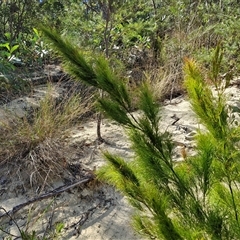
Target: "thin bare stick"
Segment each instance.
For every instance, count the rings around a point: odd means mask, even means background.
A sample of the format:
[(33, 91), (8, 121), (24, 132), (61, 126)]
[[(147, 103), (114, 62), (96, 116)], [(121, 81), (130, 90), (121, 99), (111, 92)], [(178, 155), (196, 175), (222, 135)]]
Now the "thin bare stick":
[(14, 207), (13, 208), (13, 209), (1, 215), (0, 214), (0, 218), (4, 217), (5, 216), (10, 216), (14, 214), (26, 206), (38, 201), (55, 196), (68, 190), (69, 189), (70, 189), (81, 184), (89, 182), (94, 179), (94, 175), (93, 175), (86, 177), (70, 185), (64, 185), (53, 190), (53, 191), (43, 194), (28, 201), (24, 203), (18, 205)]

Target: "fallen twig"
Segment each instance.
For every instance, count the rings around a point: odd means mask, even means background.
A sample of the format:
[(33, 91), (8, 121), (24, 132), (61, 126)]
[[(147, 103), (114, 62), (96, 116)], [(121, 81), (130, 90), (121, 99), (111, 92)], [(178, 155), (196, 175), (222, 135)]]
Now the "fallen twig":
[(13, 209), (1, 215), (0, 214), (0, 218), (4, 217), (5, 216), (11, 216), (17, 212), (24, 207), (38, 201), (55, 196), (72, 188), (81, 184), (89, 182), (94, 179), (94, 175), (93, 175), (86, 177), (70, 185), (64, 185), (53, 190), (53, 191), (43, 194), (28, 201), (24, 203), (18, 205), (14, 207), (13, 208)]
[(98, 203), (95, 207), (92, 207), (82, 214), (82, 215), (79, 221), (71, 225), (70, 227), (75, 229), (76, 230), (76, 234), (79, 236), (81, 232), (81, 226), (83, 226), (86, 221), (89, 220), (89, 216), (91, 216), (96, 210), (102, 206), (102, 207), (106, 206), (107, 201), (108, 202), (112, 203), (113, 199), (111, 198), (107, 199), (105, 199), (104, 202), (102, 202)]

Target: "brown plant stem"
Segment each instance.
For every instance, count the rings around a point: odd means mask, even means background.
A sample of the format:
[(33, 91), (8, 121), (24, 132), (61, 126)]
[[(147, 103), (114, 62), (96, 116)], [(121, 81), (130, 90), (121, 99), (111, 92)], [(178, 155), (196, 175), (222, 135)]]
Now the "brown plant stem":
[(70, 185), (64, 185), (58, 188), (53, 190), (50, 192), (43, 194), (28, 201), (18, 205), (12, 208), (12, 210), (8, 210), (10, 211), (3, 213), (5, 214), (0, 215), (0, 219), (1, 218), (5, 216), (11, 216), (17, 212), (21, 209), (35, 202), (41, 201), (41, 200), (49, 198), (55, 196), (68, 190), (81, 184), (90, 182), (90, 181), (94, 179), (94, 175), (93, 175), (86, 177)]

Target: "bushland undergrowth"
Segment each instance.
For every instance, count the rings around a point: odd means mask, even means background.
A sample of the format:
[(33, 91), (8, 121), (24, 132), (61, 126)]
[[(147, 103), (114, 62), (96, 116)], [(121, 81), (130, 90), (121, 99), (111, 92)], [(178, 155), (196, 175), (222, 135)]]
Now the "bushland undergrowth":
[[(45, 1), (15, 0), (14, 1), (0, 1), (0, 72), (4, 74), (10, 74), (15, 64), (28, 68), (33, 66), (37, 68), (41, 67), (54, 57), (49, 50), (48, 46), (42, 39), (41, 32), (37, 30), (39, 22), (48, 24), (56, 28), (60, 32), (82, 47), (88, 53), (100, 53), (105, 54), (114, 62), (118, 60), (123, 61), (128, 71), (126, 75), (130, 75), (133, 81), (137, 81), (144, 76), (143, 72), (155, 72), (162, 76), (167, 83), (164, 89), (167, 95), (171, 97), (182, 85), (182, 59), (186, 56), (193, 56), (207, 66), (209, 55), (220, 40), (225, 48), (224, 63), (221, 69), (223, 75), (231, 68), (231, 72), (236, 75), (239, 73), (239, 60), (238, 56), (239, 48), (239, 14), (238, 1), (229, 0), (213, 1), (196, 1), (176, 0), (172, 1), (156, 0), (127, 0), (107, 1), (93, 0), (89, 1), (73, 0), (56, 1), (52, 0)], [(7, 87), (8, 92), (21, 85), (21, 81), (11, 81), (6, 85), (0, 83), (1, 88)]]
[(80, 94), (75, 92), (68, 96), (67, 95), (58, 101), (54, 95), (54, 87), (49, 85), (46, 95), (40, 102), (38, 109), (34, 109), (30, 117), (27, 113), (25, 117), (21, 118), (9, 113), (7, 116), (9, 117), (8, 121), (0, 121), (0, 165), (7, 165), (16, 172), (20, 173), (22, 179), (25, 179), (33, 185), (43, 183), (43, 185), (50, 183), (55, 178), (61, 175), (66, 164), (63, 152), (64, 141), (64, 137), (68, 129), (79, 121), (79, 117), (86, 112), (88, 108), (86, 104), (83, 106)]
[(130, 109), (132, 103), (131, 94), (122, 80), (116, 77), (105, 59), (101, 57), (97, 58), (92, 62), (87, 60), (77, 47), (60, 37), (56, 32), (43, 28), (45, 35), (52, 41), (53, 45), (64, 61), (65, 69), (77, 79), (102, 90), (106, 93), (103, 97), (98, 99), (98, 106), (104, 114), (125, 127), (136, 156), (130, 162), (108, 152), (103, 153), (107, 164), (98, 171), (98, 178), (112, 184), (128, 198), (130, 203), (136, 210), (132, 224), (139, 233), (153, 239), (164, 239), (168, 240), (185, 239), (240, 239), (239, 210), (240, 206), (239, 177), (240, 166), (239, 161), (239, 151), (237, 144), (240, 139), (240, 127), (231, 123), (233, 109), (227, 105), (224, 91), (228, 84), (219, 80), (219, 73), (222, 56), (222, 49), (218, 46), (212, 59), (207, 81), (200, 67), (192, 60), (186, 59), (184, 68), (185, 84), (192, 107), (201, 122), (205, 126), (207, 131), (199, 132), (196, 137), (196, 156), (187, 156), (183, 162), (174, 162), (173, 155), (174, 145), (169, 132), (161, 132), (160, 120), (161, 116), (161, 107), (157, 104), (150, 87), (145, 83), (138, 89), (138, 107), (142, 113), (140, 117), (135, 118)]

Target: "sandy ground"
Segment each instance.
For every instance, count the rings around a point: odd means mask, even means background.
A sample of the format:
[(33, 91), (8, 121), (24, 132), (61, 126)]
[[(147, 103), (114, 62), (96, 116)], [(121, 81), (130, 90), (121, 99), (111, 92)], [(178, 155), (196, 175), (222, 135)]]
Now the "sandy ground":
[[(93, 181), (88, 184), (78, 186), (62, 193), (53, 198), (48, 198), (28, 205), (12, 216), (12, 219), (8, 217), (0, 217), (0, 227), (8, 231), (15, 236), (19, 236), (19, 231), (16, 224), (22, 229), (30, 232), (34, 230), (41, 236), (50, 234), (49, 239), (54, 239), (54, 230), (58, 223), (64, 223), (64, 227), (58, 239), (114, 240), (139, 240), (144, 238), (133, 231), (131, 227), (131, 215), (134, 211), (129, 205), (126, 198), (124, 197), (112, 187), (107, 185)], [(79, 148), (78, 151), (67, 152), (69, 158), (73, 163), (77, 163), (89, 170), (101, 167), (104, 163), (101, 152), (106, 150), (130, 160), (134, 156), (130, 148), (130, 144), (123, 129), (114, 122), (107, 120), (103, 120), (102, 129), (102, 135), (110, 144), (102, 144), (98, 145), (95, 143), (96, 135), (96, 121), (90, 121), (76, 128), (71, 130), (68, 141), (72, 148)], [(175, 159), (179, 161), (183, 160), (181, 153), (184, 144), (189, 155), (194, 153), (194, 143), (193, 139), (197, 129), (204, 129), (197, 120), (191, 109), (189, 102), (184, 97), (180, 97), (168, 102), (166, 101), (162, 111), (162, 118), (161, 127), (162, 131), (170, 131), (176, 144), (175, 155)], [(0, 169), (0, 207), (8, 211), (14, 207), (44, 193), (66, 184), (66, 179), (60, 179), (45, 189), (45, 192), (38, 193), (35, 188), (26, 185), (23, 192), (22, 186), (15, 178), (15, 182), (8, 180), (7, 167)], [(238, 88), (233, 87), (228, 91), (231, 98), (229, 103), (237, 106), (239, 101), (238, 97), (240, 92)], [(7, 234), (0, 230), (0, 239), (6, 239)], [(5, 212), (0, 209), (0, 216)]]

